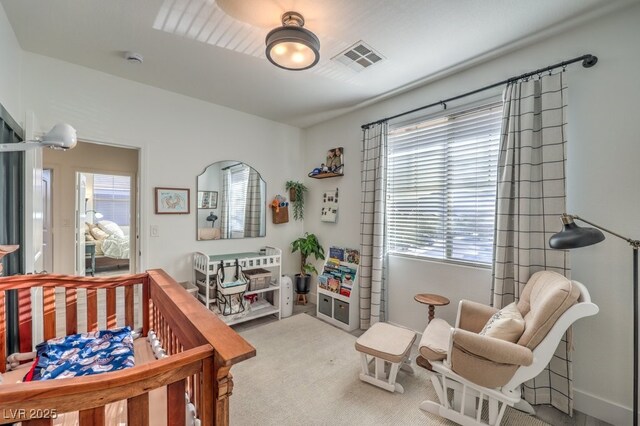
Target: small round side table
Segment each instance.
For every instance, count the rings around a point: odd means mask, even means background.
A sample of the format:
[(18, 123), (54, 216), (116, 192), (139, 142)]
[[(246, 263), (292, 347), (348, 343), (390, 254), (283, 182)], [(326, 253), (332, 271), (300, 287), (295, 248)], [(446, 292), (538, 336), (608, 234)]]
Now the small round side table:
[[(435, 306), (444, 306), (449, 304), (450, 300), (446, 297), (434, 294), (417, 294), (414, 296), (414, 300), (420, 303), (428, 305), (428, 323), (434, 318), (435, 310)], [(428, 360), (427, 360), (420, 355), (416, 359), (416, 364), (431, 371), (432, 371), (432, 367)]]
[(425, 304), (429, 306), (428, 311), (428, 321), (430, 322), (434, 318), (435, 310), (435, 306), (444, 306), (449, 304), (450, 300), (446, 297), (435, 294), (417, 294), (414, 296), (414, 300), (420, 303)]

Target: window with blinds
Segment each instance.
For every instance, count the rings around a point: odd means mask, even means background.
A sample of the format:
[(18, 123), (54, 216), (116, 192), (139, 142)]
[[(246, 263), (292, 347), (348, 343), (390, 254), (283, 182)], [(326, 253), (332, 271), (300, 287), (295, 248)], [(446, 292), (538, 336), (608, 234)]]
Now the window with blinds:
[(244, 229), (247, 188), (250, 168), (246, 166), (238, 166), (232, 168), (230, 171), (230, 179), (229, 183), (230, 187), (229, 193), (230, 197), (229, 203), (231, 231), (244, 233)]
[(94, 209), (103, 215), (102, 220), (110, 220), (121, 226), (126, 226), (130, 225), (131, 192), (131, 178), (128, 176), (124, 176), (93, 174), (93, 187)]
[(501, 127), (502, 103), (495, 103), (442, 117), (391, 129), (388, 140), (387, 234), (390, 253), (476, 264), (491, 264), (492, 257), (498, 152)]

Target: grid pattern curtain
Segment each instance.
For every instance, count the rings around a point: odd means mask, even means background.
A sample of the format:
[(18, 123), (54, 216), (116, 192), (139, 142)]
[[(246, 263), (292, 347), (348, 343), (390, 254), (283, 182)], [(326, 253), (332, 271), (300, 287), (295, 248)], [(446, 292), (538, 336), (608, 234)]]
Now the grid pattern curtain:
[(257, 237), (261, 236), (262, 219), (261, 208), (263, 201), (261, 195), (261, 180), (257, 171), (251, 168), (249, 168), (245, 205), (244, 228), (244, 237)]
[(387, 224), (387, 238), (389, 242), (389, 252), (456, 262), (475, 263), (490, 265), (492, 261), (497, 160), (501, 129), (502, 103), (497, 102), (396, 128), (389, 130)]
[(385, 321), (386, 301), (385, 269), (386, 259), (385, 221), (387, 140), (387, 123), (385, 122), (363, 130), (363, 138), (361, 168), (361, 244), (360, 267), (360, 329), (368, 329), (373, 323)]
[[(496, 215), (496, 234), (494, 240), (494, 264), (492, 293), (494, 306), (500, 308), (519, 299), (522, 290), (532, 273), (543, 270), (552, 270), (568, 276), (570, 269), (567, 251), (549, 249), (548, 239), (561, 228), (560, 215), (565, 212), (566, 114), (567, 89), (563, 79), (563, 72), (535, 80), (515, 83), (506, 87), (503, 97), (504, 103), (502, 133), (499, 158)], [(549, 404), (569, 414), (573, 413), (573, 397), (571, 359), (566, 337), (561, 343), (547, 369), (538, 376), (524, 384), (524, 398), (532, 404)]]

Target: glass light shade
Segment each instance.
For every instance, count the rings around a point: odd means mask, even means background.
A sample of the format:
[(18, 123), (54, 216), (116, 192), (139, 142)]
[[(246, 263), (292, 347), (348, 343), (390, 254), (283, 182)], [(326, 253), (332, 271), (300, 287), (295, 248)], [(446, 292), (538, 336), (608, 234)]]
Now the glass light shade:
[(88, 210), (84, 213), (88, 214), (89, 213), (93, 213), (93, 217), (96, 219), (101, 219), (105, 216), (101, 213), (96, 211), (97, 210), (90, 209), (92, 210)]
[(64, 123), (58, 123), (47, 133), (43, 136), (41, 141), (42, 145), (48, 146), (55, 149), (60, 149), (64, 150), (71, 149), (76, 146), (77, 142), (76, 130), (68, 124)]
[(313, 33), (301, 27), (289, 26), (284, 26), (273, 30), (266, 36), (266, 55), (270, 62), (281, 68), (289, 70), (303, 70), (313, 67), (319, 60), (319, 40)]

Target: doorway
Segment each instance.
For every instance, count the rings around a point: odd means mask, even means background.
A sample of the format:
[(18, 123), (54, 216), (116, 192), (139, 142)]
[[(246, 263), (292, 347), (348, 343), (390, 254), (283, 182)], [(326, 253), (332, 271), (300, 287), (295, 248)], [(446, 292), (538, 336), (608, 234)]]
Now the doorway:
[[(53, 266), (49, 272), (64, 274), (92, 275), (136, 273), (139, 263), (137, 213), (139, 208), (138, 191), (139, 149), (130, 148), (79, 141), (74, 149), (67, 151), (43, 150), (43, 169), (51, 169), (51, 215), (50, 242)], [(106, 238), (113, 233), (117, 235), (110, 239), (109, 257), (103, 254), (101, 243), (95, 243), (95, 253), (89, 252), (87, 242)], [(123, 241), (119, 245), (113, 241), (124, 238), (129, 244)]]
[(77, 228), (76, 251), (77, 255), (76, 266), (76, 274), (81, 275), (99, 276), (128, 273), (132, 272), (130, 258), (132, 242), (131, 224), (132, 225), (134, 197), (133, 176), (101, 173), (77, 172), (76, 179), (77, 195), (76, 193)]

